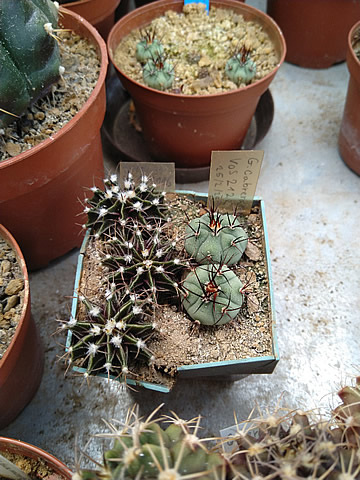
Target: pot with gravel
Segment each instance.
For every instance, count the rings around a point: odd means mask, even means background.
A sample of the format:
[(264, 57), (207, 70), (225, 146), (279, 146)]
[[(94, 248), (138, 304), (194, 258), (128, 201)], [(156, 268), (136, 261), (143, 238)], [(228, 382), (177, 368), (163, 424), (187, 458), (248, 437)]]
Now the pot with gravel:
[(60, 0), (59, 3), (68, 9), (78, 14), (84, 18), (89, 22), (97, 29), (104, 39), (106, 39), (114, 23), (115, 15), (115, 11), (121, 1), (119, 0)]
[(230, 376), (254, 373), (272, 373), (278, 360), (269, 258), (263, 202), (255, 199), (250, 215), (223, 213), (206, 206), (207, 196), (190, 192), (165, 193), (158, 191), (150, 179), (144, 176), (137, 184), (130, 175), (120, 186), (115, 175), (105, 181), (105, 191), (93, 187), (84, 207), (89, 220), (84, 226), (87, 231), (80, 253), (75, 283), (71, 319), (61, 321), (60, 332), (67, 332), (66, 353), (65, 357), (68, 365), (88, 379), (90, 375), (97, 375), (168, 393), (178, 377)]
[(13, 236), (4, 226), (0, 225), (0, 429), (6, 426), (18, 415), (35, 394), (40, 383), (43, 370), (43, 350), (36, 324), (31, 316), (31, 308), (29, 282), (25, 260), (19, 247)]
[(348, 36), (347, 59), (347, 66), (350, 74), (346, 98), (338, 142), (339, 150), (341, 156), (345, 163), (355, 172), (360, 175), (360, 111), (358, 107), (360, 100), (360, 22), (357, 22), (351, 29)]
[[(269, 86), (284, 59), (286, 47), (282, 34), (273, 20), (261, 11), (234, 0), (216, 0), (212, 2), (209, 15), (205, 12), (203, 4), (189, 4), (184, 6), (182, 1), (159, 0), (129, 13), (115, 24), (108, 37), (108, 52), (122, 83), (131, 95), (148, 149), (154, 159), (175, 162), (177, 167), (204, 167), (210, 165), (211, 150), (231, 150), (240, 148), (260, 97)], [(145, 44), (145, 50), (155, 40), (161, 43), (161, 49), (143, 60), (139, 57), (137, 43)]]
[[(60, 12), (59, 28), (56, 28), (57, 14), (53, 3), (49, 0), (35, 3), (22, 0), (16, 2), (1, 2), (0, 9), (1, 53), (2, 59), (0, 98), (0, 218), (17, 239), (30, 269), (43, 267), (52, 260), (64, 254), (81, 243), (77, 204), (84, 182), (100, 181), (103, 176), (103, 161), (100, 129), (105, 113), (105, 79), (107, 71), (107, 55), (105, 43), (94, 27), (78, 15), (65, 9)], [(13, 29), (14, 21), (18, 28)]]

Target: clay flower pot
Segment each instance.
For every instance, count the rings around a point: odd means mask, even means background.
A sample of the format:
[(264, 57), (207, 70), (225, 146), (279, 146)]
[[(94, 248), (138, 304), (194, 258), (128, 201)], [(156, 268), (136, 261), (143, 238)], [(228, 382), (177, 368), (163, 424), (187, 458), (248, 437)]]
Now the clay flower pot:
[(115, 15), (115, 11), (121, 0), (79, 0), (74, 2), (64, 3), (64, 7), (78, 14), (84, 18), (89, 22), (97, 29), (104, 39), (106, 39), (114, 23)]
[(355, 53), (353, 47), (353, 43), (355, 36), (360, 30), (360, 20), (353, 27), (350, 31), (348, 37), (347, 58), (347, 66), (350, 74), (347, 93), (338, 142), (339, 150), (341, 156), (345, 163), (354, 171), (358, 174), (360, 174), (360, 86), (360, 62)]
[(177, 167), (204, 167), (210, 164), (211, 150), (231, 150), (240, 148), (247, 131), (261, 95), (266, 91), (283, 61), (285, 56), (286, 47), (281, 31), (272, 19), (258, 10), (235, 0), (213, 0), (212, 5), (216, 7), (230, 9), (244, 16), (245, 20), (254, 21), (261, 24), (270, 37), (278, 54), (279, 62), (276, 68), (262, 79), (243, 88), (218, 94), (198, 95), (184, 95), (156, 90), (138, 83), (122, 72), (121, 67), (116, 66), (114, 60), (115, 49), (123, 38), (133, 30), (143, 27), (170, 9), (178, 12), (182, 11), (183, 0), (159, 0), (139, 8), (126, 15), (115, 24), (108, 37), (108, 52), (122, 83), (133, 99), (144, 137), (153, 159), (174, 162)]
[(285, 37), (287, 48), (286, 61), (307, 68), (327, 68), (336, 63), (345, 60), (347, 35), (355, 20), (360, 17), (360, 0), (267, 0), (267, 13), (277, 22)]
[(81, 244), (82, 239), (80, 235), (82, 219), (79, 215), (79, 198), (83, 198), (83, 185), (89, 185), (103, 178), (103, 158), (100, 131), (106, 109), (105, 82), (108, 62), (105, 42), (94, 27), (78, 15), (63, 8), (61, 20), (64, 28), (68, 28), (87, 38), (96, 46), (101, 62), (101, 70), (97, 84), (82, 109), (62, 128), (52, 136), (28, 150), (12, 158), (0, 162), (0, 217), (2, 222), (13, 234), (21, 247), (29, 269), (35, 269), (45, 266), (52, 260), (64, 254)]
[(64, 480), (71, 480), (72, 476), (72, 473), (68, 467), (55, 457), (49, 453), (35, 446), (12, 438), (0, 437), (0, 453), (6, 452), (23, 456), (35, 460), (42, 460), (45, 464), (48, 467), (52, 470), (55, 476), (55, 479)]
[(24, 297), (21, 317), (14, 336), (9, 346), (0, 361), (0, 429), (6, 426), (19, 414), (32, 398), (38, 389), (42, 377), (44, 360), (42, 346), (37, 328), (31, 314), (31, 306), (28, 274), (24, 258), (20, 249), (14, 238), (6, 228), (0, 224), (0, 235), (12, 248), (15, 252), (18, 262), (22, 268), (22, 273), (24, 280)]

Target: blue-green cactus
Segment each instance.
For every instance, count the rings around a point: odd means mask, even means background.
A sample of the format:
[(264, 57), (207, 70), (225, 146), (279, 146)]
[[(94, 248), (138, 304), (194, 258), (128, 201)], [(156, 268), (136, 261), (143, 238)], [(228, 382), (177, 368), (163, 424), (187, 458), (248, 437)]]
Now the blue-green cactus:
[(238, 263), (247, 245), (247, 235), (241, 226), (239, 221), (234, 215), (228, 214), (222, 214), (211, 210), (206, 214), (192, 220), (188, 224), (186, 230), (185, 249), (194, 260), (200, 264), (213, 263), (224, 263), (231, 265)]
[(153, 59), (159, 56), (164, 54), (164, 49), (160, 41), (155, 37), (155, 33), (153, 33), (146, 31), (141, 40), (137, 43), (136, 48), (136, 58), (140, 63), (145, 64), (148, 60)]
[(183, 306), (185, 310), (192, 319), (199, 322), (204, 325), (222, 325), (227, 323), (237, 316), (242, 305), (244, 296), (242, 292), (243, 288), (243, 284), (237, 275), (225, 265), (214, 264), (198, 266), (187, 275), (182, 285)]
[(225, 72), (228, 77), (232, 81), (237, 85), (239, 85), (242, 83), (249, 84), (256, 74), (256, 64), (250, 57), (249, 51), (244, 47), (240, 51), (234, 54), (227, 62), (225, 68)]
[(146, 85), (152, 88), (163, 91), (168, 89), (172, 86), (174, 79), (174, 70), (172, 65), (165, 59), (163, 55), (161, 55), (148, 60), (143, 69), (143, 80)]
[(15, 117), (23, 114), (29, 105), (48, 92), (52, 84), (60, 78), (60, 53), (57, 41), (52, 33), (52, 29), (57, 27), (57, 8), (51, 0), (23, 0), (9, 1), (5, 0), (0, 2), (0, 128), (8, 125), (14, 121)]

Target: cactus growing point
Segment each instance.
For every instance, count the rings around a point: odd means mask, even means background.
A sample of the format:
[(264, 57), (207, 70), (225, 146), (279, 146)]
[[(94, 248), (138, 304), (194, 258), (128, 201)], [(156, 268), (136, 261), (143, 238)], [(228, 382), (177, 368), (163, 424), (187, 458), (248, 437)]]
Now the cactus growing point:
[(172, 65), (165, 59), (164, 55), (157, 55), (146, 62), (146, 63), (143, 69), (143, 79), (145, 84), (150, 87), (158, 90), (163, 91), (168, 89), (172, 86), (174, 78), (174, 70)]
[(18, 0), (13, 2), (7, 1), (0, 2), (0, 62), (2, 67), (0, 71), (0, 127), (8, 126), (16, 117), (22, 115), (28, 106), (48, 92), (52, 84), (60, 78), (60, 53), (57, 41), (51, 33), (52, 28), (57, 28), (57, 8), (51, 0)]

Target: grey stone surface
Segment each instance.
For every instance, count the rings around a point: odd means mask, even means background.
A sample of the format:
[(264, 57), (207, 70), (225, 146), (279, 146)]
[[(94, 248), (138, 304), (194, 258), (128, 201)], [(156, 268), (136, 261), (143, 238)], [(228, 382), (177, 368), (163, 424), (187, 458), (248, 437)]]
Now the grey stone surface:
[[(335, 391), (360, 371), (359, 312), (360, 308), (359, 251), (360, 225), (359, 220), (360, 178), (346, 167), (337, 152), (337, 140), (348, 81), (347, 66), (343, 63), (324, 70), (309, 70), (284, 63), (271, 87), (276, 109), (270, 132), (256, 148), (264, 150), (265, 154), (257, 192), (265, 201), (271, 253), (278, 337), (281, 360), (272, 375), (253, 375), (234, 382), (201, 380), (181, 381), (169, 395), (143, 390), (133, 392), (116, 383), (94, 378), (87, 387), (79, 377), (70, 375), (64, 378), (64, 366), (56, 360), (63, 354), (63, 338), (53, 337), (57, 318), (66, 318), (69, 314), (78, 251), (74, 251), (48, 267), (30, 275), (33, 315), (41, 332), (46, 352), (46, 366), (41, 387), (33, 400), (13, 423), (1, 431), (1, 435), (20, 438), (48, 450), (73, 468), (75, 460), (75, 444), (83, 446), (90, 435), (104, 429), (102, 419), (124, 420), (127, 408), (139, 402), (141, 412), (147, 414), (162, 401), (164, 414), (172, 410), (186, 419), (202, 414), (204, 434), (218, 435), (220, 429), (234, 424), (234, 411), (238, 419), (246, 418), (255, 404), (271, 410), (280, 400), (283, 406), (306, 409), (322, 404), (326, 408), (336, 403)], [(207, 182), (194, 185), (179, 185), (180, 188), (207, 192)], [(99, 458), (101, 447), (96, 441), (89, 448), (92, 455)], [(107, 161), (109, 171), (116, 167)]]

